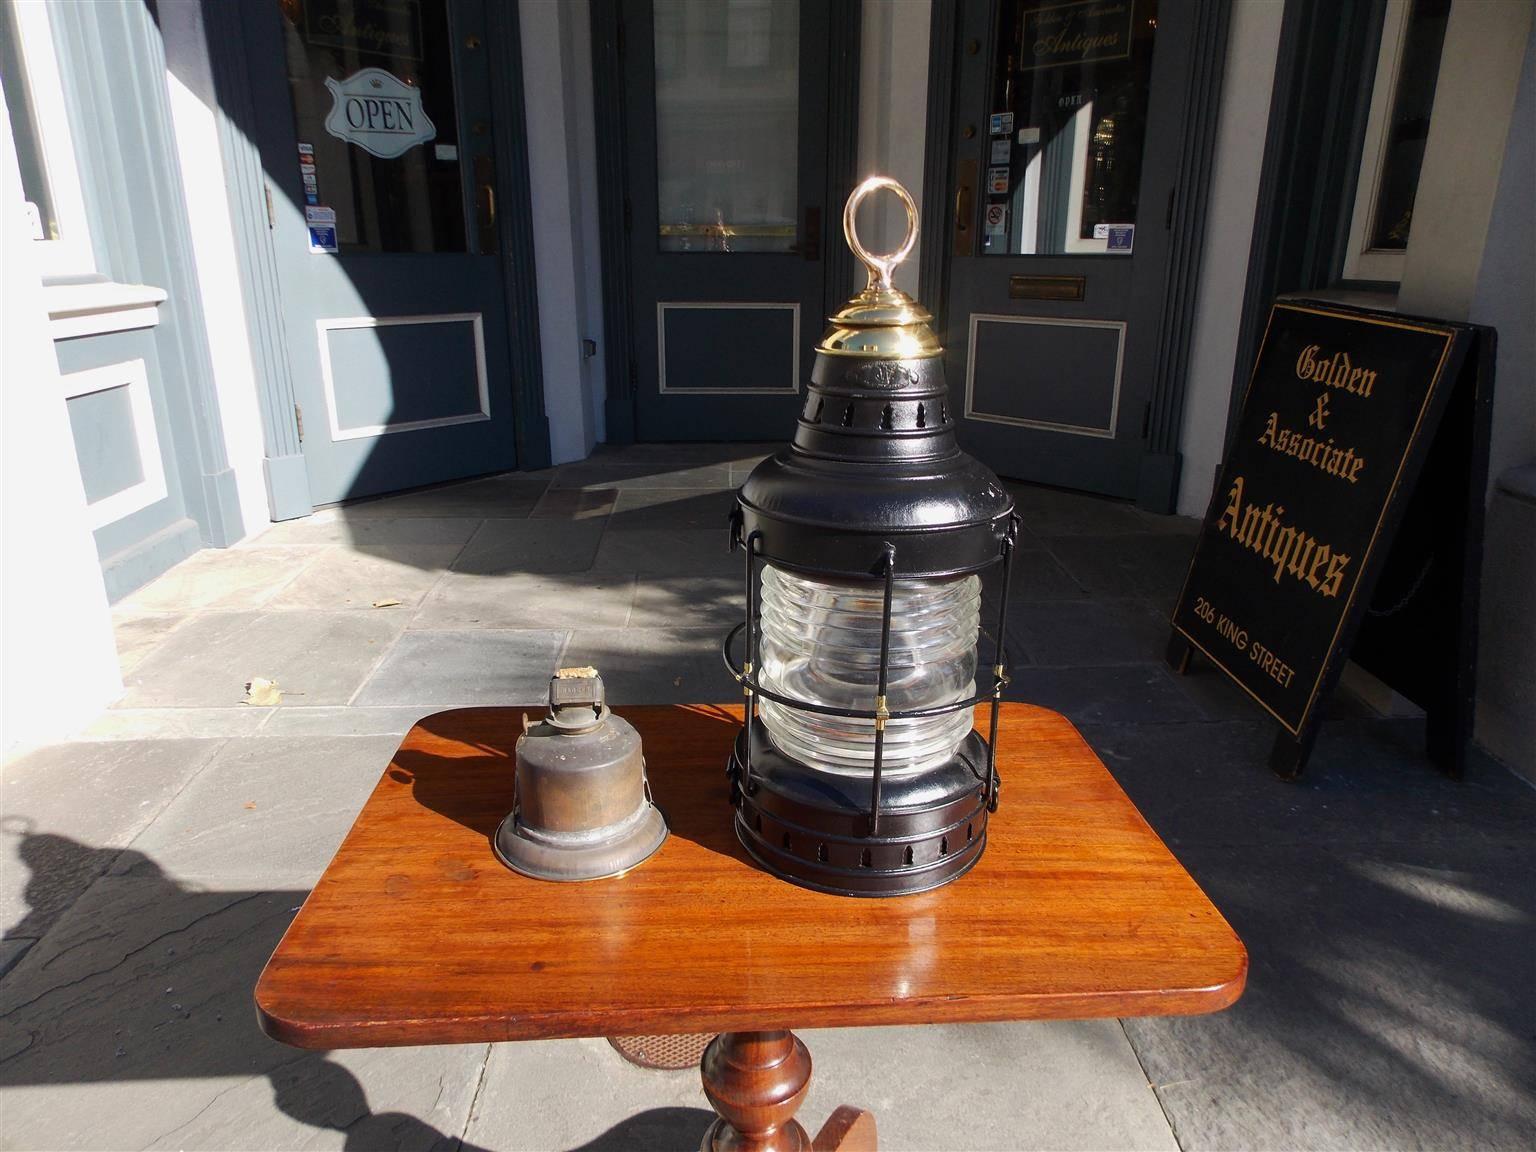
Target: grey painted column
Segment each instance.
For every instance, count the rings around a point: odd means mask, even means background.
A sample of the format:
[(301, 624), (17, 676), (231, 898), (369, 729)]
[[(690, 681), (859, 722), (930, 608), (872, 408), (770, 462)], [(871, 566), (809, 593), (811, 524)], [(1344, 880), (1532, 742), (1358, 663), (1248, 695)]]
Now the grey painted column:
[(49, 7), (70, 112), (99, 268), (115, 280), (153, 284), (169, 293), (155, 335), (184, 497), (206, 545), (225, 546), (244, 535), (234, 475), (228, 462), (171, 120), (163, 39), (147, 5), (137, 0), (88, 4), (60, 3)]
[(266, 178), (258, 147), (241, 126), (253, 124), (256, 115), (238, 3), (216, 2), (173, 6), (185, 10), (179, 18), (196, 25), (198, 46), (209, 58), (211, 91), (206, 101), (215, 108), (241, 276), (241, 284), (263, 425), (265, 479), (273, 520), (286, 520), (311, 514), (313, 507), (296, 418), (296, 404), (273, 237), (268, 223)]

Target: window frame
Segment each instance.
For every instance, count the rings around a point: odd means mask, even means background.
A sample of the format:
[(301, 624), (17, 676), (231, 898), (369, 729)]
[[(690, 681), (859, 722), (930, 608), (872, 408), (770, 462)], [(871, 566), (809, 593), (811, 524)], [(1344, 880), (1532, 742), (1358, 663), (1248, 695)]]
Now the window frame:
[(1406, 249), (1387, 250), (1368, 247), (1386, 160), (1386, 143), (1410, 22), (1412, 0), (1387, 0), (1366, 125), (1362, 141), (1354, 199), (1341, 274), (1342, 281), (1370, 281), (1400, 284), (1404, 273)]
[(41, 140), (42, 162), (61, 238), (33, 240), (44, 280), (94, 274), (98, 271), (60, 67), (53, 40), (49, 5), (39, 0), (0, 0), (9, 6), (13, 14), (29, 93)]

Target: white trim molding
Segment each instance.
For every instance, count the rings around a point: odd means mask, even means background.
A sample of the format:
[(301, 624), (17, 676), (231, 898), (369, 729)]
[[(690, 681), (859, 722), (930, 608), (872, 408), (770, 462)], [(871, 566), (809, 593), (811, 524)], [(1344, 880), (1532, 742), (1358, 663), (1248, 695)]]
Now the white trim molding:
[(60, 375), (64, 400), (120, 388), (128, 390), (133, 433), (143, 478), (138, 482), (86, 505), (89, 526), (93, 531), (167, 498), (167, 486), (145, 362), (140, 358), (126, 362)]
[(49, 317), (49, 334), (55, 340), (153, 327), (159, 323), (158, 306), (168, 298), (163, 289), (147, 285), (123, 284), (105, 280), (46, 283), (42, 289), (44, 305)]
[(45, 177), (59, 229), (59, 238), (33, 240), (43, 276), (87, 275), (96, 271), (95, 257), (58, 60), (54, 47), (48, 4), (26, 0), (0, 0), (12, 8), (26, 75), (27, 88), (38, 125)]
[[(666, 301), (657, 303), (657, 320), (658, 392), (664, 395), (687, 396), (799, 395), (800, 390), (800, 306), (799, 302), (725, 301)], [(792, 367), (791, 382), (787, 387), (762, 388), (669, 388), (667, 382), (665, 312), (672, 310), (786, 310), (792, 315), (792, 329), (790, 356)]]
[(1401, 69), (1403, 52), (1409, 27), (1409, 0), (1387, 0), (1365, 132), (1362, 141), (1358, 176), (1342, 273), (1344, 280), (1402, 281), (1406, 250), (1373, 249), (1369, 246), (1385, 164), (1387, 136)]
[[(331, 442), (370, 438), (390, 434), (490, 420), (491, 416), (482, 312), (393, 316), (365, 316), (318, 318), (316, 323), (323, 387)], [(472, 327), (476, 368), (479, 408), (476, 412), (404, 422), (343, 428), (339, 426), (333, 369), (330, 352), (329, 332), (340, 330), (441, 323), (469, 323)]]
[[(1125, 321), (1050, 317), (1031, 317), (997, 314), (972, 313), (970, 317), (966, 364), (964, 418), (990, 423), (1031, 428), (1074, 435), (1113, 439), (1116, 433), (1123, 375), (1123, 362), (1127, 325)], [(1116, 331), (1117, 339), (1113, 387), (1109, 419), (1106, 427), (1088, 426), (1042, 421), (980, 411), (975, 406), (973, 398), (977, 335), (980, 322), (1095, 328)]]

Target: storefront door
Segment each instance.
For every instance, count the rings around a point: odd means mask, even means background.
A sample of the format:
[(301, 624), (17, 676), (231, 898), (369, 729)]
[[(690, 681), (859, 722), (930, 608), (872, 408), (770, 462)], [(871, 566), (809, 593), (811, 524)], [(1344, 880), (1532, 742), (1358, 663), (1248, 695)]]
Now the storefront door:
[[(497, 208), (491, 83), (485, 0), (255, 0), (244, 7), (259, 139), (268, 186), (268, 220), (276, 246), (282, 308), (311, 497), (318, 504), (512, 468), (515, 460), (507, 323)], [(516, 69), (516, 61), (497, 57), (494, 67)]]
[(1191, 53), (1193, 6), (1147, 0), (963, 0), (953, 153), (947, 353), (962, 442), (1004, 476), (1124, 497), (1136, 497), (1153, 378), (1157, 365), (1185, 98), (1181, 80)]
[(628, 190), (625, 216), (630, 250), (636, 435), (639, 440), (762, 439), (792, 426), (814, 342), (824, 318), (830, 10), (822, 0), (746, 0), (726, 5), (676, 0), (639, 0), (622, 5)]

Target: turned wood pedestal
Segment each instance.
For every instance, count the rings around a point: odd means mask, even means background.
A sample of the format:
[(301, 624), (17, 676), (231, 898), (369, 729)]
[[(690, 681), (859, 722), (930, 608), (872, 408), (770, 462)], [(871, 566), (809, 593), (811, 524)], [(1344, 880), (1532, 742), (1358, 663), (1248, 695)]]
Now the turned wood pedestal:
[(567, 885), (532, 880), (505, 869), (492, 854), (491, 837), (512, 803), (514, 747), (522, 709), (462, 709), (426, 717), (408, 734), (332, 861), (267, 964), (255, 990), (258, 1016), (268, 1035), (301, 1048), (329, 1048), (718, 1031), (700, 1063), (705, 1092), (717, 1113), (705, 1149), (873, 1151), (874, 1118), (854, 1108), (839, 1108), (812, 1141), (794, 1117), (811, 1079), (811, 1055), (789, 1028), (1202, 1013), (1232, 1004), (1243, 989), (1248, 958), (1234, 933), (1065, 719), (1039, 707), (1005, 704), (997, 743), (1004, 793), (981, 862), (961, 880), (933, 892), (888, 899), (854, 899), (809, 892), (762, 873), (736, 842), (724, 768), (742, 714), (736, 705), (617, 708), (641, 732), (654, 796), (672, 832), (658, 855), (622, 878)]

